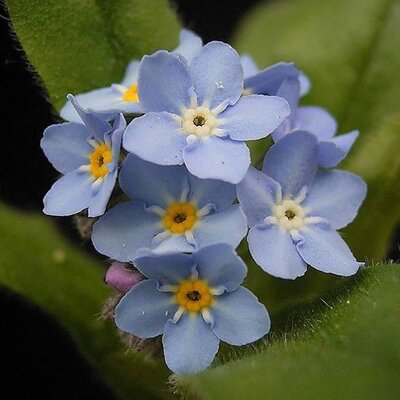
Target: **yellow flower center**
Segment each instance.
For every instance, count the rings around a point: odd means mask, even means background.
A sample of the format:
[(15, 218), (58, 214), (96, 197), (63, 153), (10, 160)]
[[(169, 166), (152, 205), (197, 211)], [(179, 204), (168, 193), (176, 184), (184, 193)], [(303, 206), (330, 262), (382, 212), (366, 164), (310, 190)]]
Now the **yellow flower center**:
[(184, 202), (172, 202), (163, 217), (163, 221), (164, 227), (172, 233), (177, 234), (182, 234), (189, 230), (191, 230), (195, 224), (197, 220), (197, 209), (192, 203)]
[(93, 177), (98, 178), (102, 178), (106, 176), (109, 172), (108, 168), (107, 168), (106, 164), (112, 162), (112, 150), (107, 144), (103, 143), (97, 146), (93, 152), (89, 155), (90, 163), (90, 170)]
[(182, 307), (191, 312), (198, 312), (205, 308), (207, 308), (212, 304), (213, 300), (213, 296), (208, 285), (206, 281), (198, 279), (189, 279), (191, 280), (186, 280), (180, 283), (175, 295), (176, 302)]
[(125, 91), (123, 96), (123, 100), (127, 102), (138, 102), (139, 100), (138, 92), (137, 83), (134, 83)]

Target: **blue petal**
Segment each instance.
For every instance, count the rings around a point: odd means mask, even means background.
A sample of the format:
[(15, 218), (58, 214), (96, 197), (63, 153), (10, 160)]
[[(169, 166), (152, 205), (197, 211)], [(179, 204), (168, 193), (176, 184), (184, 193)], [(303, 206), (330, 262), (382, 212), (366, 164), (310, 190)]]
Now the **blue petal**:
[(295, 119), (298, 107), (300, 92), (300, 85), (298, 79), (285, 79), (277, 92), (277, 96), (284, 98), (288, 102), (290, 110), (290, 114), (289, 118), (291, 124)]
[(153, 280), (144, 280), (133, 287), (120, 301), (115, 310), (115, 322), (118, 328), (123, 331), (142, 338), (152, 338), (162, 334), (168, 319), (172, 318), (178, 307), (174, 301), (172, 293), (164, 293), (157, 290), (157, 282)]
[(165, 284), (178, 285), (182, 280), (190, 279), (195, 264), (192, 256), (187, 254), (181, 254), (177, 253), (171, 254), (158, 254), (148, 251), (142, 251), (133, 261), (136, 268), (138, 268), (141, 273), (149, 278)]
[(247, 273), (247, 269), (246, 265), (243, 261), (237, 254), (233, 248), (227, 244), (214, 244), (200, 249), (192, 255), (197, 264), (197, 269), (199, 273), (199, 277), (207, 281), (211, 287), (223, 287), (229, 292), (236, 290), (243, 281)]
[(283, 97), (286, 101), (287, 99), (290, 109), (290, 114), (288, 118), (284, 121), (279, 126), (272, 134), (272, 137), (275, 143), (276, 142), (292, 130), (293, 123), (296, 117), (298, 107), (300, 92), (300, 85), (298, 79), (290, 78), (286, 78), (282, 83), (280, 87), (277, 92), (277, 96)]
[(353, 131), (346, 134), (340, 135), (332, 138), (331, 141), (332, 142), (336, 145), (344, 152), (346, 157), (348, 152), (349, 152), (359, 135), (359, 131)]
[(119, 261), (124, 262), (132, 261), (135, 257), (137, 252), (140, 248), (150, 248), (152, 237), (162, 230), (160, 226), (160, 217), (152, 213), (146, 212), (143, 203), (138, 202), (130, 202), (120, 203), (111, 209), (95, 223), (93, 227), (92, 240), (97, 251)]
[(179, 165), (183, 163), (182, 154), (182, 150), (186, 145), (186, 139), (185, 135), (181, 133), (178, 123), (173, 119), (173, 115), (165, 112), (159, 113), (152, 113), (150, 112), (141, 117), (135, 118), (127, 127), (123, 139), (123, 147), (128, 151), (138, 156), (144, 160), (161, 165)]
[(319, 144), (318, 163), (320, 167), (326, 168), (330, 168), (334, 167), (345, 157), (345, 153), (335, 144), (331, 141), (321, 141)]
[(300, 71), (299, 79), (300, 85), (300, 95), (301, 97), (307, 95), (311, 88), (311, 82), (307, 75)]
[(310, 188), (317, 172), (318, 160), (318, 141), (315, 135), (306, 132), (296, 131), (285, 136), (273, 145), (268, 151), (264, 159), (263, 172), (280, 184), (282, 188), (283, 196), (296, 196), (300, 190), (304, 187)]
[(211, 329), (219, 339), (232, 345), (244, 345), (255, 341), (259, 339), (269, 332), (270, 328), (270, 319), (267, 311), (264, 305), (259, 302), (256, 296), (247, 289), (243, 287), (239, 287), (238, 289), (230, 293), (226, 293), (215, 298), (215, 302), (210, 310), (214, 319), (214, 323)]
[(69, 94), (67, 97), (72, 104), (76, 111), (79, 115), (82, 121), (86, 126), (92, 135), (100, 141), (102, 141), (105, 133), (110, 132), (112, 128), (110, 124), (104, 119), (95, 113), (91, 111), (85, 109), (78, 103), (76, 99), (73, 95)]
[(241, 62), (243, 69), (244, 79), (255, 75), (258, 73), (259, 69), (256, 63), (253, 58), (249, 55), (245, 54), (241, 56)]
[(352, 132), (334, 137), (328, 141), (320, 141), (319, 158), (319, 165), (323, 167), (328, 168), (334, 167), (341, 161), (345, 158), (352, 147), (359, 134), (359, 131), (352, 131)]
[(303, 239), (297, 243), (297, 248), (303, 260), (316, 269), (325, 272), (343, 276), (349, 276), (355, 274), (362, 263), (357, 262), (347, 245), (336, 231), (328, 227), (327, 224), (322, 225), (316, 224), (312, 224), (305, 230), (300, 231)]
[(277, 200), (277, 195), (281, 192), (280, 185), (272, 179), (268, 177), (263, 173), (255, 168), (251, 166), (250, 167), (244, 179), (237, 185), (237, 194), (240, 205), (246, 216), (249, 226), (252, 226), (263, 223), (265, 217), (272, 215), (272, 208), (275, 204)]
[(246, 218), (238, 204), (236, 204), (220, 212), (216, 212), (203, 217), (198, 221), (193, 230), (193, 235), (196, 243), (196, 247), (200, 248), (213, 243), (225, 243), (229, 244), (234, 248), (236, 248), (247, 233), (247, 225)]
[(122, 136), (126, 127), (126, 121), (123, 115), (119, 114), (116, 118), (113, 125), (113, 130), (111, 136), (112, 154), (113, 158), (112, 162), (107, 164), (107, 166), (118, 165), (120, 156), (121, 146), (122, 140)]
[(173, 234), (161, 241), (154, 239), (152, 242), (152, 248), (154, 252), (162, 254), (165, 253), (170, 253), (183, 252), (190, 253), (195, 251), (195, 246), (189, 243), (184, 234)]
[(292, 239), (287, 231), (276, 225), (269, 225), (265, 226), (256, 226), (251, 229), (248, 236), (249, 249), (252, 256), (256, 263), (266, 272), (276, 277), (287, 279), (294, 279), (305, 274), (306, 270), (306, 265), (298, 253)]
[(233, 48), (226, 44), (221, 42), (210, 42), (203, 47), (200, 53), (192, 62), (189, 68), (193, 82), (199, 105), (207, 104), (212, 109), (221, 104), (227, 105), (236, 103), (241, 95), (243, 87), (243, 71), (239, 57), (237, 53)]
[(166, 111), (175, 114), (180, 115), (182, 107), (187, 107), (190, 103), (190, 94), (193, 90), (191, 81), (186, 63), (182, 60), (180, 55), (176, 55), (163, 51), (159, 51), (152, 55), (143, 57), (139, 71), (138, 86), (139, 99), (145, 111), (159, 112)]
[(232, 205), (232, 204), (236, 197), (236, 190), (234, 185), (228, 183), (210, 179), (201, 179), (189, 174), (190, 190), (188, 197), (191, 201), (196, 203), (199, 209), (210, 203), (212, 204), (215, 211), (221, 211)]
[(242, 180), (250, 164), (250, 153), (248, 148), (245, 143), (234, 141), (227, 138), (221, 138), (215, 136), (202, 140), (198, 140), (191, 145), (186, 147), (183, 152), (183, 157), (189, 172), (201, 179), (215, 179), (224, 181), (229, 183), (236, 184)]
[(115, 170), (109, 173), (105, 178), (98, 189), (98, 191), (93, 194), (88, 211), (88, 217), (96, 217), (104, 214), (109, 200), (115, 185), (117, 174), (117, 168)]
[(104, 214), (107, 205), (116, 181), (118, 170), (118, 166), (122, 136), (124, 130), (126, 126), (126, 121), (122, 114), (119, 114), (116, 118), (113, 125), (113, 131), (111, 134), (112, 158), (112, 162), (108, 163), (107, 167), (110, 172), (105, 178), (97, 192), (94, 196), (88, 211), (89, 218)]
[(257, 95), (250, 95), (241, 98), (234, 106), (229, 107), (218, 116), (225, 122), (218, 127), (225, 131), (232, 139), (241, 141), (250, 140), (256, 140), (265, 137), (278, 127), (290, 113), (290, 109), (286, 100), (280, 97)]
[(140, 61), (136, 60), (132, 60), (128, 65), (126, 69), (124, 77), (121, 83), (121, 85), (127, 88), (128, 88), (134, 84), (137, 83), (140, 64)]
[(94, 150), (87, 141), (90, 135), (90, 133), (86, 127), (82, 124), (70, 123), (65, 123), (63, 124), (57, 124), (49, 126), (45, 131), (40, 143), (42, 149), (47, 157), (54, 167), (55, 169), (64, 174), (72, 171), (83, 165), (89, 164), (89, 154)]
[(119, 178), (121, 188), (130, 198), (140, 200), (146, 203), (148, 206), (155, 205), (166, 208), (171, 201), (178, 201), (182, 192), (183, 186), (187, 179), (187, 172), (183, 166), (168, 166), (168, 167), (156, 165), (142, 160), (130, 153), (123, 162)]
[[(118, 105), (122, 102), (122, 93), (111, 87), (105, 87), (81, 94), (75, 96), (76, 101), (83, 107), (90, 111), (100, 114), (103, 118), (108, 120), (113, 118), (120, 109)], [(79, 123), (82, 123), (82, 120), (78, 113), (70, 101), (68, 101), (60, 111), (60, 115), (63, 119)]]
[(309, 210), (309, 215), (321, 217), (328, 220), (333, 229), (338, 229), (343, 228), (353, 220), (356, 216), (359, 208), (366, 195), (366, 185), (361, 178), (349, 172), (336, 170), (322, 171), (318, 172), (314, 183), (312, 189), (308, 194), (302, 205)]
[(326, 168), (330, 168), (335, 166), (346, 157), (348, 153), (352, 147), (359, 134), (359, 131), (352, 131), (352, 132), (334, 137), (328, 141), (320, 141), (319, 158), (319, 165)]
[(91, 186), (93, 182), (89, 174), (80, 172), (76, 170), (64, 176), (55, 182), (44, 198), (44, 207), (43, 212), (48, 215), (61, 216), (73, 215), (89, 207), (92, 199), (92, 190)]
[(163, 338), (164, 355), (167, 366), (175, 373), (182, 374), (197, 373), (205, 369), (210, 365), (218, 350), (219, 344), (219, 340), (214, 334), (199, 313), (190, 313), (182, 316), (176, 324), (168, 321), (165, 327)]
[(200, 53), (203, 43), (201, 38), (193, 32), (187, 29), (182, 29), (180, 32), (180, 43), (178, 47), (172, 53), (177, 53), (183, 55), (188, 62), (190, 64), (195, 56), (196, 56)]
[(287, 79), (293, 79), (297, 80), (299, 76), (299, 71), (294, 65), (290, 63), (280, 62), (269, 67), (259, 72), (255, 75), (249, 77), (245, 80), (244, 85), (245, 89), (249, 89), (252, 93), (259, 94), (272, 95), (276, 95), (279, 89), (283, 82)]
[(295, 120), (293, 130), (302, 130), (310, 132), (316, 135), (319, 140), (326, 140), (330, 139), (335, 135), (337, 128), (337, 124), (335, 119), (324, 109), (320, 107), (310, 106), (305, 107), (300, 107), (297, 112)]

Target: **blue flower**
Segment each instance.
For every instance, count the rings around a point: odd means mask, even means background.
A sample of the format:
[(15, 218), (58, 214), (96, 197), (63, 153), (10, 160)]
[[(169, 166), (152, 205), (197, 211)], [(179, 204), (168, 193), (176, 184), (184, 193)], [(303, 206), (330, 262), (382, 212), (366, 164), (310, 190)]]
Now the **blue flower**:
[[(121, 112), (125, 114), (143, 114), (143, 109), (139, 100), (137, 87), (138, 85), (138, 73), (140, 64), (140, 60), (132, 60), (128, 65), (121, 83), (98, 89), (85, 93), (76, 95), (77, 101), (84, 107), (99, 114), (105, 119), (113, 119), (117, 114)], [(195, 55), (199, 53), (202, 46), (202, 40), (192, 32), (183, 28), (180, 33), (180, 45), (172, 52), (183, 55), (189, 63)], [(76, 112), (71, 103), (67, 102), (62, 109), (60, 114), (63, 119), (74, 122), (80, 122), (79, 116)]]
[(95, 247), (99, 252), (119, 261), (132, 261), (140, 248), (149, 248), (159, 252), (192, 252), (196, 249), (212, 243), (227, 243), (236, 248), (247, 232), (246, 219), (238, 204), (232, 205), (236, 197), (235, 186), (214, 180), (202, 180), (190, 175), (183, 166), (160, 166), (146, 162), (131, 154), (123, 161), (119, 179), (121, 188), (133, 201), (119, 203), (96, 222), (93, 229), (92, 239)]
[(44, 135), (41, 141), (41, 146), (45, 154), (56, 170), (65, 175), (55, 183), (44, 198), (44, 208), (43, 212), (49, 215), (62, 216), (75, 214), (87, 208), (89, 217), (95, 217), (103, 214), (115, 184), (117, 174), (122, 135), (126, 125), (124, 117), (119, 115), (112, 126), (97, 115), (82, 108), (76, 101), (73, 96), (69, 94), (68, 98), (84, 122), (80, 124), (74, 122), (52, 125), (45, 130)]
[(208, 367), (217, 353), (220, 340), (233, 345), (242, 345), (258, 340), (270, 330), (270, 320), (266, 309), (249, 290), (240, 286), (248, 269), (230, 246), (223, 244), (217, 244), (204, 248), (193, 254), (168, 254), (162, 255), (144, 254), (134, 260), (135, 267), (149, 279), (141, 282), (135, 286), (122, 298), (115, 311), (115, 321), (118, 328), (141, 338), (151, 338), (162, 335), (165, 360), (169, 368), (176, 373), (196, 373)]
[(323, 272), (346, 276), (354, 274), (362, 263), (357, 262), (346, 244), (336, 230), (345, 226), (354, 219), (366, 194), (366, 186), (362, 179), (350, 173), (338, 170), (318, 171), (318, 142), (316, 136), (307, 132), (299, 132), (285, 136), (272, 146), (264, 159), (263, 172), (251, 168), (244, 179), (238, 186), (237, 191), (240, 204), (251, 228), (248, 236), (249, 250), (257, 264), (265, 271), (275, 276), (292, 280), (306, 273), (306, 263)]
[(180, 165), (184, 163), (192, 174), (200, 178), (216, 179), (236, 184), (243, 178), (250, 164), (249, 150), (244, 141), (263, 138), (276, 129), (289, 114), (289, 106), (283, 98), (260, 95), (241, 96), (243, 88), (243, 71), (239, 57), (234, 49), (222, 42), (210, 42), (202, 48), (189, 66), (181, 56), (162, 51), (143, 58), (139, 73), (139, 95), (146, 114), (133, 120), (128, 126), (123, 139), (123, 145), (126, 150), (137, 155), (142, 159), (161, 165)]
[(259, 72), (257, 67), (251, 57), (246, 55), (242, 57), (242, 63), (245, 72), (244, 91), (245, 94), (264, 94), (280, 96), (286, 99), (290, 106), (291, 111), (290, 116), (271, 134), (275, 142), (287, 134), (298, 131), (307, 131), (316, 135), (319, 141), (319, 147), (318, 162), (320, 166), (327, 168), (335, 167), (341, 161), (345, 158), (358, 136), (358, 131), (354, 131), (334, 137), (337, 131), (337, 124), (335, 120), (327, 111), (320, 107), (312, 106), (307, 106), (299, 107), (299, 98), (309, 91), (310, 83), (307, 77), (292, 64), (288, 63), (278, 63)]
[(244, 72), (244, 94), (254, 94), (277, 95), (280, 88), (286, 80), (293, 81), (293, 85), (298, 85), (299, 89), (299, 95), (304, 96), (309, 92), (311, 85), (309, 78), (292, 63), (280, 62), (266, 68), (260, 71), (257, 65), (251, 56), (246, 54), (241, 57), (241, 60)]

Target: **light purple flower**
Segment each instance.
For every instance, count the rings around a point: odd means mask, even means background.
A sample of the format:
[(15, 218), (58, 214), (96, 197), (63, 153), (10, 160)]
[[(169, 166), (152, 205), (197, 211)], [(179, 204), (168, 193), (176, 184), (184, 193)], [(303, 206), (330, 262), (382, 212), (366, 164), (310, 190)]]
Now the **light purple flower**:
[(41, 141), (41, 146), (46, 156), (56, 169), (64, 175), (52, 187), (44, 198), (44, 213), (56, 216), (63, 216), (75, 214), (88, 208), (88, 217), (95, 217), (103, 214), (105, 210), (116, 181), (122, 136), (126, 123), (122, 113), (118, 116), (112, 126), (97, 115), (82, 108), (76, 101), (73, 96), (69, 95), (69, 100), (73, 105), (83, 122), (79, 124), (72, 122), (52, 125), (47, 128)]
[(123, 139), (123, 145), (126, 150), (137, 155), (143, 159), (161, 165), (180, 165), (184, 163), (192, 174), (200, 178), (216, 179), (236, 184), (243, 178), (250, 164), (250, 153), (245, 141), (263, 138), (275, 130), (289, 114), (289, 106), (284, 99), (272, 96), (254, 95), (242, 97), (243, 83), (243, 71), (238, 53), (227, 44), (220, 42), (212, 42), (205, 45), (189, 66), (181, 56), (162, 51), (143, 58), (139, 73), (139, 95), (146, 114), (133, 120), (128, 126)]
[(304, 275), (308, 264), (321, 271), (346, 276), (354, 274), (362, 264), (356, 261), (350, 250), (336, 230), (344, 227), (354, 219), (366, 194), (366, 186), (362, 179), (348, 172), (338, 170), (318, 171), (318, 142), (316, 136), (307, 132), (298, 132), (283, 137), (268, 150), (264, 161), (263, 172), (250, 168), (245, 178), (237, 187), (238, 198), (251, 228), (248, 236), (249, 250), (257, 264), (265, 271), (277, 277), (291, 279)]
[(204, 248), (193, 254), (173, 254), (157, 255), (149, 253), (141, 255), (134, 260), (135, 267), (144, 275), (149, 278), (134, 286), (122, 299), (115, 311), (116, 326), (123, 331), (141, 338), (151, 338), (161, 335), (166, 363), (173, 372), (182, 374), (200, 372), (210, 365), (216, 354), (221, 340), (232, 345), (243, 345), (259, 339), (269, 332), (270, 320), (266, 309), (249, 290), (241, 286), (247, 271), (246, 265), (229, 245), (217, 244)]

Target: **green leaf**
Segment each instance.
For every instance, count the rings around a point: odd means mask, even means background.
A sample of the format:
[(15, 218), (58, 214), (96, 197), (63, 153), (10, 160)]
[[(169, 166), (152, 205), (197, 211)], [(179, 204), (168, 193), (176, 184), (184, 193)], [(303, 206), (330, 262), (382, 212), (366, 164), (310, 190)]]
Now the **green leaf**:
[(357, 129), (361, 129), (361, 135), (343, 166), (363, 176), (369, 186), (368, 198), (357, 219), (345, 233), (348, 241), (359, 258), (377, 261), (385, 257), (394, 229), (400, 221), (400, 193), (392, 183), (400, 180), (399, 153), (400, 146), (399, 133), (400, 81), (397, 77), (400, 65), (400, 2), (393, 0), (294, 0), (258, 6), (245, 18), (236, 36), (235, 43), (241, 53), (249, 52), (263, 66), (282, 60), (293, 61), (309, 75), (313, 84), (311, 92), (306, 99), (306, 103), (320, 105), (327, 108), (338, 119), (341, 132)]
[(137, 59), (147, 53), (151, 53), (161, 48), (172, 49), (178, 42), (179, 23), (167, 0), (90, 0), (70, 1), (48, 0), (7, 0), (7, 6), (10, 13), (12, 24), (30, 63), (39, 74), (49, 94), (52, 103), (58, 111), (65, 102), (67, 93), (79, 93), (120, 82), (128, 62), (133, 59)]
[(257, 351), (248, 349), (248, 356), (238, 360), (233, 360), (225, 364), (196, 375), (176, 377), (176, 382), (181, 391), (189, 398), (193, 395), (200, 399), (214, 400), (219, 399), (241, 400), (246, 398), (254, 400), (277, 399), (322, 399), (326, 400), (347, 399), (397, 399), (400, 389), (398, 374), (400, 367), (400, 343), (398, 339), (400, 332), (400, 321), (398, 314), (400, 299), (398, 292), (400, 281), (400, 272), (399, 265), (385, 266), (381, 265), (364, 270), (355, 280), (353, 290), (344, 290), (336, 300), (323, 300), (306, 314), (301, 314), (301, 328), (289, 334), (285, 333), (257, 346)]
[(162, 360), (151, 363), (145, 362), (141, 356), (126, 352), (126, 348), (121, 342), (116, 329), (110, 321), (102, 321), (99, 317), (104, 301), (114, 293), (103, 283), (104, 269), (85, 254), (66, 242), (54, 225), (51, 218), (33, 214), (20, 213), (0, 204), (0, 283), (25, 296), (55, 316), (72, 337), (82, 352), (114, 390), (121, 399), (143, 398), (148, 399), (167, 399), (171, 397), (166, 387), (168, 372)]

